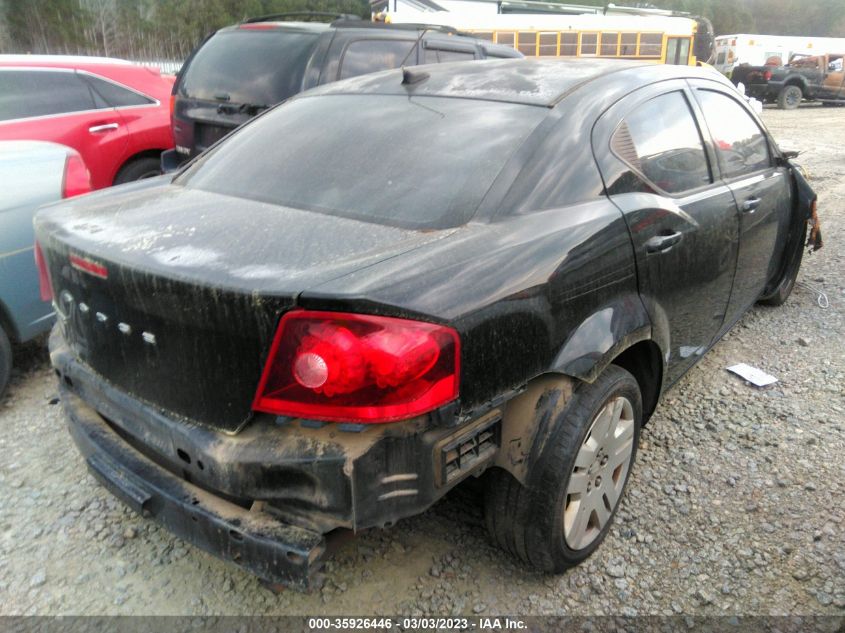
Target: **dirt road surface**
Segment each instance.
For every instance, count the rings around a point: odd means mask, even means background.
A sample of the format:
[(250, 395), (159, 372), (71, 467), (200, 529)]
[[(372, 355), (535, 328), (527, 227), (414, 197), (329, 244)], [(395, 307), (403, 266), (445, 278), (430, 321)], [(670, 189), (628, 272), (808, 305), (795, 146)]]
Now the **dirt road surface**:
[[(665, 397), (642, 437), (639, 456), (621, 511), (607, 541), (585, 565), (557, 577), (531, 571), (492, 546), (482, 524), (477, 489), (465, 485), (419, 517), (402, 521), (390, 531), (371, 531), (346, 544), (328, 564), (326, 587), (310, 594), (266, 591), (253, 577), (186, 544), (125, 508), (89, 476), (64, 426), (45, 352), (33, 345), (17, 350), (19, 368), (0, 410), (0, 613), (6, 614), (569, 614), (845, 614), (845, 254), (845, 110), (810, 105), (795, 111), (766, 110), (763, 117), (783, 146), (805, 151), (800, 158), (819, 194), (826, 248), (804, 260), (799, 280), (825, 291), (830, 307), (820, 308), (815, 292), (800, 284), (783, 308), (755, 308)], [(724, 369), (744, 361), (779, 378), (769, 389), (756, 389)]]

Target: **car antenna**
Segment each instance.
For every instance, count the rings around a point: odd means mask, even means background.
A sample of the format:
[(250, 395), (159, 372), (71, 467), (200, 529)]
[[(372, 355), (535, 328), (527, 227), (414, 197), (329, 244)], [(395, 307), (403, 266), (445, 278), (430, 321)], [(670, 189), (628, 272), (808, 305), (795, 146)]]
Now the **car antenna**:
[(427, 26), (421, 28), (415, 44), (404, 57), (400, 65), (403, 73), (402, 85), (412, 85), (423, 81), (429, 77), (429, 73), (412, 71), (404, 66), (405, 63), (413, 52), (416, 50), (420, 50), (422, 40), (424, 36), (431, 28)]
[(425, 81), (429, 77), (429, 73), (414, 70), (403, 66), (402, 69), (403, 76), (402, 81), (402, 85), (413, 85)]

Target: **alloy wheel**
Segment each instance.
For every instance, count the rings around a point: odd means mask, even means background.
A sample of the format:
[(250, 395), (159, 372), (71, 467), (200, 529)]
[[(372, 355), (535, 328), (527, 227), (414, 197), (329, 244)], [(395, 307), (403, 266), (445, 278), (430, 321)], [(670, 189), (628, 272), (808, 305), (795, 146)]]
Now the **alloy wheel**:
[(621, 395), (609, 400), (596, 415), (577, 454), (567, 488), (563, 519), (564, 535), (567, 545), (574, 550), (580, 550), (590, 545), (600, 534), (611, 518), (620, 499), (631, 463), (635, 427), (633, 407), (630, 401)]

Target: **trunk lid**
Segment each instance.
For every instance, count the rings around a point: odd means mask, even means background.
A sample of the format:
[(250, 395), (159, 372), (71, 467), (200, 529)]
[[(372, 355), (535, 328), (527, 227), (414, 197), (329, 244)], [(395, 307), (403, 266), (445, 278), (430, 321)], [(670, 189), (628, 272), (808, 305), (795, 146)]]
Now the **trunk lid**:
[(299, 292), (435, 240), (451, 231), (423, 232), (383, 226), (147, 181), (110, 194), (96, 194), (45, 209), (36, 218), (37, 237), (49, 266), (58, 311), (65, 337), (78, 357), (110, 382), (135, 397), (184, 419), (235, 433), (250, 417), (251, 403), (279, 316), (295, 305)]

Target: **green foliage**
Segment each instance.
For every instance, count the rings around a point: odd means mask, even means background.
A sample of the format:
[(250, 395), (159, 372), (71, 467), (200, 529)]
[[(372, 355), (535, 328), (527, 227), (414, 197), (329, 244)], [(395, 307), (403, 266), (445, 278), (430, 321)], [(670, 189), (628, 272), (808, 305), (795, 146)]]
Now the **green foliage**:
[(319, 11), (347, 13), (369, 18), (368, 0), (4, 0), (0, 0), (0, 52), (23, 53), (95, 54), (136, 59), (181, 60), (207, 35), (221, 27), (239, 22), (248, 17), (296, 11)]
[[(238, 22), (250, 16), (299, 11), (320, 11), (355, 14), (365, 18), (369, 16), (368, 0), (0, 0), (0, 52), (63, 53), (97, 54), (136, 59), (181, 60), (208, 34), (221, 27)], [(616, 0), (617, 4), (632, 6), (658, 6), (704, 16), (712, 21), (716, 34), (749, 33), (819, 36), (845, 36), (845, 8), (842, 0), (654, 0), (654, 5), (636, 0)], [(603, 0), (572, 0), (581, 4), (604, 5)]]

